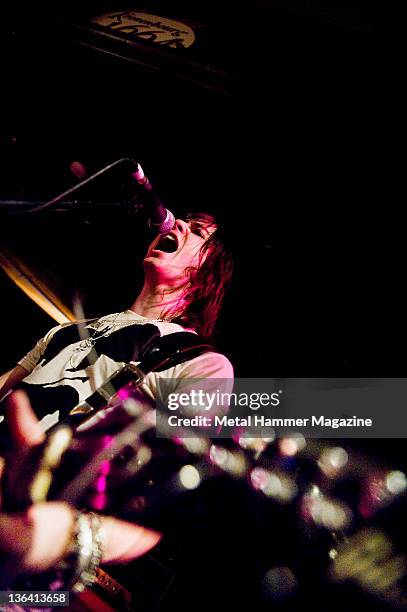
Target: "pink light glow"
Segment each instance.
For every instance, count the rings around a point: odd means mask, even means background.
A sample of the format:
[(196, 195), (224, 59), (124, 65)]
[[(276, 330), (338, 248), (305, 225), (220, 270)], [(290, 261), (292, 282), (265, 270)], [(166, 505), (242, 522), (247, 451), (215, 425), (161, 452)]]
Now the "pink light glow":
[(107, 496), (106, 494), (102, 492), (103, 493), (98, 493), (93, 496), (90, 505), (92, 509), (98, 511), (102, 510), (106, 507), (107, 503)]
[(108, 460), (104, 460), (100, 465), (98, 471), (98, 476), (95, 481), (94, 488), (98, 493), (102, 493), (106, 491), (107, 483), (107, 476), (110, 471), (110, 464)]
[(101, 493), (105, 492), (106, 488), (106, 478), (105, 476), (101, 476), (96, 480), (95, 485), (95, 490), (99, 493)]
[[(101, 441), (101, 449), (105, 449), (109, 447), (113, 439), (113, 436), (109, 435), (106, 435), (105, 437), (104, 435)], [(102, 466), (104, 462), (105, 463), (104, 461), (102, 464)]]
[(117, 393), (118, 397), (123, 401), (129, 398), (130, 396), (130, 391), (125, 388), (121, 388)]
[(107, 475), (110, 471), (110, 464), (109, 460), (106, 460), (101, 463), (101, 464), (98, 471), (101, 475)]

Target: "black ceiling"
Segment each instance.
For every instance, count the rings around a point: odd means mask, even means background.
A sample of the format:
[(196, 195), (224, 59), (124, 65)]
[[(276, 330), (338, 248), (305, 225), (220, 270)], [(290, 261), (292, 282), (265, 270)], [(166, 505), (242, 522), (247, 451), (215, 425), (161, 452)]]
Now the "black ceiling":
[[(405, 358), (400, 348), (404, 338), (399, 271), (402, 256), (401, 227), (388, 187), (398, 166), (395, 145), (398, 113), (392, 88), (392, 72), (382, 52), (381, 25), (368, 3), (335, 3), (329, 10), (320, 2), (268, 1), (229, 3), (217, 1), (186, 3), (133, 2), (130, 9), (180, 21), (195, 30), (196, 42), (187, 49), (160, 46), (125, 33), (119, 35), (90, 23), (90, 17), (124, 8), (113, 2), (63, 3), (17, 3), (2, 19), (2, 118), (0, 124), (2, 243), (56, 277), (68, 302), (76, 289), (82, 295), (86, 312), (91, 315), (128, 306), (141, 280), (140, 258), (149, 238), (142, 215), (131, 215), (126, 208), (100, 205), (127, 199), (127, 175), (116, 172), (79, 193), (76, 199), (87, 202), (36, 215), (10, 215), (6, 202), (44, 201), (76, 183), (69, 164), (78, 159), (92, 172), (121, 156), (130, 156), (140, 161), (168, 207), (179, 213), (186, 209), (210, 209), (223, 219), (233, 239), (236, 256), (236, 280), (225, 310), (218, 339), (221, 348), (231, 355), (239, 375), (351, 375), (401, 374)], [(18, 326), (11, 351), (0, 357), (5, 368), (51, 323), (2, 275), (3, 314), (10, 330)]]

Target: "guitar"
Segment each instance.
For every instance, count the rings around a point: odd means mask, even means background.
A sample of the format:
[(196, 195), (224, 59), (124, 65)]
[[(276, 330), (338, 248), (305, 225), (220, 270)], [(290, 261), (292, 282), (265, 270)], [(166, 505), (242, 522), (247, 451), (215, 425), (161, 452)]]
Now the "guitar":
[[(250, 439), (243, 436), (228, 440), (212, 440), (200, 434), (193, 438), (160, 439), (156, 435), (156, 429), (163, 427), (160, 416), (134, 402), (131, 395), (125, 399), (116, 397), (111, 406), (114, 410), (120, 408), (129, 416), (126, 423), (110, 420), (108, 426), (78, 432), (65, 423), (49, 432), (44, 443), (7, 462), (1, 484), (4, 511), (20, 510), (33, 503), (48, 500), (64, 500), (79, 508), (85, 508), (149, 526), (177, 538), (183, 533), (196, 534), (197, 519), (219, 522), (219, 509), (227, 507), (227, 496), (231, 497), (232, 510), (246, 495), (270, 522), (282, 521), (273, 532), (274, 550), (262, 551), (263, 560), (256, 560), (263, 573), (261, 597), (269, 602), (284, 601), (296, 611), (300, 601), (312, 600), (313, 610), (326, 610), (326, 598), (352, 610), (363, 599), (374, 610), (407, 610), (407, 598), (404, 586), (406, 578), (406, 538), (400, 517), (405, 510), (405, 478), (400, 471), (381, 466), (351, 450), (319, 440), (306, 440), (301, 436), (279, 439)], [(100, 572), (100, 582), (120, 596), (120, 609), (141, 609), (131, 600), (131, 589)], [(354, 591), (348, 591), (347, 583), (352, 583)], [(271, 539), (263, 535), (267, 545)], [(241, 524), (242, 533), (248, 526)]]

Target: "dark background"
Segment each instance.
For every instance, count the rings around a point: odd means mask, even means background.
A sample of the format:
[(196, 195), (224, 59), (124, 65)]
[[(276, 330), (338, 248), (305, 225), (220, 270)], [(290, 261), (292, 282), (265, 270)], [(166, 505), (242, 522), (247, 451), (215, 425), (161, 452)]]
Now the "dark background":
[[(77, 182), (68, 168), (73, 160), (81, 161), (90, 173), (123, 156), (137, 158), (169, 208), (179, 214), (186, 210), (215, 212), (224, 226), (235, 252), (235, 277), (219, 326), (217, 346), (231, 358), (238, 376), (347, 376), (405, 376), (405, 226), (400, 184), (403, 139), (396, 23), (366, 1), (327, 3), (294, 1), (207, 2), (133, 2), (131, 7), (186, 22), (196, 31), (196, 41), (190, 49), (160, 48), (146, 41), (115, 40), (89, 26), (88, 17), (124, 7), (113, 2), (14, 3), (12, 8), (2, 10), (1, 24), (0, 215), (0, 243), (48, 274), (69, 306), (75, 293), (80, 294), (86, 315), (92, 316), (129, 308), (142, 282), (141, 260), (150, 237), (143, 214), (131, 214), (126, 205), (131, 190), (126, 172), (113, 173), (76, 196), (84, 203), (34, 215), (10, 215), (9, 200), (44, 202)], [(0, 365), (6, 371), (55, 323), (0, 271), (3, 322)], [(372, 441), (370, 451), (404, 466), (402, 445)], [(256, 524), (259, 539), (273, 547), (272, 535), (267, 541), (261, 531), (269, 515)], [(257, 540), (246, 532), (254, 556)], [(243, 511), (230, 524), (236, 530)], [(231, 550), (239, 553), (239, 541)]]
[[(258, 2), (247, 4), (173, 2), (171, 12), (156, 1), (133, 7), (185, 21), (195, 27), (197, 38), (191, 49), (160, 49), (148, 42), (120, 46), (91, 33), (87, 17), (118, 7), (113, 3), (69, 3), (51, 7), (43, 3), (19, 3), (2, 18), (1, 198), (43, 201), (76, 183), (68, 167), (74, 159), (85, 163), (89, 173), (127, 154), (139, 160), (163, 199), (177, 213), (185, 209), (214, 211), (222, 219), (233, 240), (237, 267), (234, 284), (221, 321), (218, 345), (233, 359), (238, 375), (328, 376), (395, 375), (404, 373), (403, 238), (401, 211), (394, 190), (398, 169), (398, 114), (393, 75), (396, 67), (385, 42), (382, 17), (362, 3), (321, 8), (317, 3)], [(27, 216), (1, 215), (2, 242), (55, 276), (69, 304), (75, 289), (83, 296), (85, 312), (90, 315), (129, 307), (141, 280), (140, 260), (150, 237), (142, 219), (111, 207), (92, 207)], [(1, 356), (2, 367), (8, 368), (51, 324), (2, 274), (3, 315), (13, 339)], [(125, 173), (117, 173), (76, 196), (94, 203), (120, 200)]]

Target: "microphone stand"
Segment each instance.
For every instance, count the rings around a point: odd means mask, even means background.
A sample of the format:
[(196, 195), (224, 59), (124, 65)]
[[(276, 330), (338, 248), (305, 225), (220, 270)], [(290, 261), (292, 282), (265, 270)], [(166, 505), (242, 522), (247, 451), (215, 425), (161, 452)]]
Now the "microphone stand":
[[(90, 200), (63, 200), (59, 202), (59, 206), (53, 209), (54, 211), (63, 212), (67, 212), (79, 207), (87, 209), (98, 207), (99, 209), (110, 208), (123, 209), (123, 201), (117, 201), (97, 202)], [(31, 209), (35, 209), (42, 204), (42, 201), (34, 200), (0, 200), (0, 214), (10, 212), (15, 215), (13, 208), (21, 214)]]
[[(28, 210), (17, 210), (9, 211), (13, 214), (37, 213), (50, 208), (57, 204), (72, 194), (88, 184), (100, 176), (106, 173), (112, 169), (126, 162), (136, 166), (138, 164), (131, 158), (124, 157), (117, 160), (104, 167), (79, 183), (48, 201), (33, 208)], [(20, 204), (16, 202), (16, 205), (19, 209)], [(9, 201), (9, 203), (13, 205), (13, 201)]]

